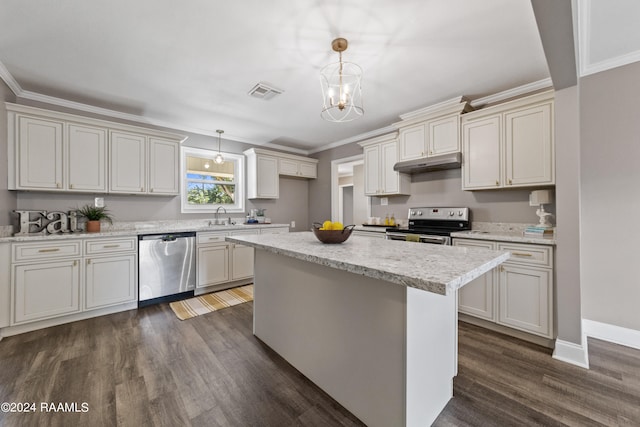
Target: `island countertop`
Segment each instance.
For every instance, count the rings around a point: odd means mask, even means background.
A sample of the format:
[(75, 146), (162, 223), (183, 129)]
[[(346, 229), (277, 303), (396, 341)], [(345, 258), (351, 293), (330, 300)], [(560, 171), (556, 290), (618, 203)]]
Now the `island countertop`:
[(301, 260), (306, 261), (405, 286), (445, 295), (455, 291), (474, 279), (489, 271), (509, 258), (510, 252), (470, 248), (416, 243), (376, 239), (352, 235), (347, 241), (341, 244), (324, 244), (317, 240), (312, 232), (298, 232), (283, 234), (266, 235), (226, 236), (227, 241), (245, 245)]

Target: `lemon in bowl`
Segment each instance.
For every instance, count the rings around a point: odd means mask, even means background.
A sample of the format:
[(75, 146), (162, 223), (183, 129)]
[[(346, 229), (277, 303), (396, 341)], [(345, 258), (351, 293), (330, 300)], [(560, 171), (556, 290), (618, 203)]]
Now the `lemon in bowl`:
[(317, 239), (323, 243), (332, 244), (342, 243), (348, 239), (355, 225), (344, 226), (339, 222), (324, 221), (322, 224), (318, 223), (313, 223), (312, 231)]

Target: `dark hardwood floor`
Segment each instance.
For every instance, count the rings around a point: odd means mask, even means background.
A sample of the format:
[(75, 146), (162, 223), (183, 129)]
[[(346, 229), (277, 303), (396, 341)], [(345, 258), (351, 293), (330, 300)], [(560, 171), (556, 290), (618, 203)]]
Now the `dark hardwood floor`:
[[(36, 411), (31, 413), (0, 413), (0, 426), (362, 426), (359, 421), (252, 335), (252, 303), (247, 303), (185, 321), (178, 321), (166, 304), (63, 325), (0, 340), (0, 402), (36, 403)], [(470, 325), (460, 323), (459, 374), (455, 381), (455, 395), (434, 425), (439, 426), (591, 425), (640, 426), (640, 351), (590, 339), (591, 370), (586, 370), (551, 359), (549, 350)], [(42, 411), (41, 402), (77, 404), (77, 412)], [(88, 403), (88, 411), (83, 412), (82, 402)]]

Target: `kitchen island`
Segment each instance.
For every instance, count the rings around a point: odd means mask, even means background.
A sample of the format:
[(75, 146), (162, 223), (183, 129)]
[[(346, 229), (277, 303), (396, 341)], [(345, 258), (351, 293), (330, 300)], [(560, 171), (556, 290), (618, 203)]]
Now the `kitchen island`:
[(283, 235), (229, 236), (227, 241), (255, 247), (254, 334), (325, 391), (369, 426), (429, 426), (452, 397), (453, 381), (457, 368), (457, 289), (510, 258), (508, 252), (392, 241), (353, 236), (343, 244), (333, 245), (321, 244), (310, 231)]

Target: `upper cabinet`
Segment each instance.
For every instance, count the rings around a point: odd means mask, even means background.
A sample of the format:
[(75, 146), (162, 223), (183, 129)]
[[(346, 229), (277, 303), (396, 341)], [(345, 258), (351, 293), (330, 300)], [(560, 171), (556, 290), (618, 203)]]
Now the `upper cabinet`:
[(553, 92), (549, 91), (462, 115), (463, 152), (462, 185), (464, 190), (473, 190), (555, 185), (554, 133), (553, 124)]
[(161, 195), (179, 195), (179, 144), (185, 138), (175, 134), (20, 105), (6, 103), (8, 114), (9, 159), (8, 176), (8, 188), (14, 190), (60, 191), (69, 192), (114, 193)]
[(313, 179), (317, 177), (317, 166), (318, 160), (311, 158), (256, 148), (252, 148), (243, 152), (247, 158), (247, 197), (250, 199), (275, 199), (279, 198), (279, 175)]
[(363, 141), (358, 143), (364, 149), (364, 160), (365, 196), (372, 196), (410, 195), (410, 185), (411, 179), (409, 175), (404, 174), (394, 171), (393, 167), (398, 158), (398, 145), (397, 132)]
[(398, 161), (403, 161), (457, 152), (461, 152), (460, 135), (460, 115), (470, 109), (466, 101), (462, 96), (454, 99), (409, 113), (401, 115), (402, 121), (393, 125), (399, 130), (398, 143)]

